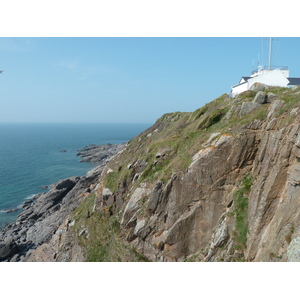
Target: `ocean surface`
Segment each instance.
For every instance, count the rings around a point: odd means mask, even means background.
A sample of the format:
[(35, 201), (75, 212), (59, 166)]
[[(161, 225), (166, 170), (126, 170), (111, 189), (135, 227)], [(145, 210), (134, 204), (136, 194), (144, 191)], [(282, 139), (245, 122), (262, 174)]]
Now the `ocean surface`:
[(41, 186), (47, 186), (62, 179), (74, 176), (83, 176), (96, 165), (86, 162), (79, 162), (81, 158), (76, 155), (77, 151), (91, 144), (104, 144), (108, 143), (115, 144), (126, 142), (148, 128), (152, 124), (16, 124), (0, 123), (0, 230), (7, 224), (13, 222), (22, 210), (6, 214), (5, 210), (20, 207), (27, 200), (39, 193), (46, 192)]

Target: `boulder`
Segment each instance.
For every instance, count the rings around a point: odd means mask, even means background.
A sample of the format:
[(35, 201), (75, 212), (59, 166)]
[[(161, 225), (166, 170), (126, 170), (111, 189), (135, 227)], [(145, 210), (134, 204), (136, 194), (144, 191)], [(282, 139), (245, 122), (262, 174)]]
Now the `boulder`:
[(269, 90), (271, 88), (267, 85), (263, 84), (264, 83), (255, 82), (250, 88), (249, 90), (256, 91), (256, 92), (261, 91)]
[(254, 102), (243, 102), (240, 109), (239, 114), (240, 118), (241, 117), (260, 107), (261, 105), (261, 104)]
[(266, 103), (267, 97), (263, 91), (259, 91), (256, 95), (253, 101), (255, 103), (262, 104)]
[(275, 93), (269, 92), (268, 92), (266, 96), (266, 103), (270, 103), (277, 99), (278, 98), (277, 95), (273, 94)]

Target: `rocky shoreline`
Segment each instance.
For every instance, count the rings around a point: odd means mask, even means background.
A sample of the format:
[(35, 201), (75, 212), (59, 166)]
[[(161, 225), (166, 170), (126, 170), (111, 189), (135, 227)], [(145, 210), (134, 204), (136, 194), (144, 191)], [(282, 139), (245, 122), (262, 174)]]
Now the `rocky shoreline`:
[(97, 145), (92, 144), (87, 146), (80, 150), (79, 151), (76, 155), (81, 157), (81, 158), (80, 162), (91, 162), (96, 164), (100, 164), (109, 159), (112, 154), (112, 153), (116, 153), (123, 149), (124, 145), (125, 144), (114, 144), (116, 145), (111, 144)]
[[(109, 160), (121, 150), (124, 148), (125, 144), (112, 145), (111, 143), (104, 145), (90, 145), (80, 150), (77, 155), (83, 158), (81, 161), (89, 161), (98, 165), (86, 175), (81, 177), (77, 176), (61, 180), (58, 182), (49, 186), (49, 191), (35, 196), (35, 198), (21, 205), (19, 209), (23, 209), (15, 222), (5, 227), (0, 233), (0, 261), (26, 261), (31, 251), (49, 240), (56, 231), (68, 214), (77, 207), (83, 198), (82, 196), (90, 191), (90, 187), (96, 182), (98, 177)], [(11, 211), (17, 211), (12, 208)]]

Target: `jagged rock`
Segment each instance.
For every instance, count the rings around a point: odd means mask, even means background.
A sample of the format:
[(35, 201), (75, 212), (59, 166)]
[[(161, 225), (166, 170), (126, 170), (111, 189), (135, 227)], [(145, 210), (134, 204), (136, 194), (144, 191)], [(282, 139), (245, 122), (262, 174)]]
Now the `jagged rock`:
[(145, 160), (139, 159), (134, 163), (133, 167), (135, 172), (138, 173), (142, 173), (145, 169), (147, 165), (147, 162)]
[(22, 208), (24, 208), (31, 205), (33, 203), (33, 199), (29, 199), (27, 200), (22, 204)]
[(137, 235), (139, 234), (141, 230), (145, 227), (146, 223), (147, 223), (145, 219), (140, 219), (142, 220), (137, 221), (136, 225), (134, 229), (134, 234)]
[(113, 156), (115, 155), (125, 147), (125, 144), (118, 144), (114, 145), (112, 144), (96, 145), (92, 144), (88, 146), (87, 146), (79, 151), (76, 155), (82, 157), (81, 162), (91, 162), (99, 164), (103, 164)]
[(149, 198), (147, 208), (150, 214), (152, 214), (154, 213), (161, 198), (162, 192), (162, 182), (158, 182), (155, 186), (151, 193), (151, 194)]
[(0, 242), (0, 261), (4, 260), (12, 256), (18, 252), (18, 247), (14, 240), (11, 238), (7, 238), (2, 242)]
[[(229, 236), (228, 227), (226, 223), (225, 213), (221, 217), (221, 221), (216, 228), (212, 237), (212, 241), (210, 246), (209, 251), (206, 258), (206, 261), (210, 261), (210, 260), (214, 254), (217, 248), (223, 246), (226, 241), (228, 240)], [(223, 217), (223, 221), (222, 219)]]
[(243, 102), (240, 109), (239, 114), (240, 118), (241, 117), (253, 111), (254, 110), (255, 110), (261, 106), (259, 103), (253, 102)]
[(273, 101), (278, 99), (278, 96), (271, 92), (268, 92), (266, 96), (267, 96), (266, 99), (266, 103), (270, 103), (273, 102)]
[(121, 224), (126, 225), (126, 224), (137, 210), (139, 207), (139, 202), (149, 196), (151, 190), (149, 188), (143, 187), (138, 187), (133, 193), (125, 208), (121, 223)]
[(242, 117), (253, 111), (261, 106), (262, 105), (256, 102), (242, 102), (241, 104), (237, 105), (232, 105), (231, 109), (228, 111), (224, 118), (226, 119), (230, 119), (231, 116), (237, 116)]
[(239, 115), (241, 109), (241, 105), (234, 104), (226, 114), (224, 118), (227, 119), (231, 119), (229, 118), (235, 115)]
[(267, 99), (267, 98), (266, 94), (262, 91), (258, 91), (258, 92), (255, 97), (253, 101), (255, 103), (262, 104), (266, 103)]
[(278, 112), (282, 106), (283, 106), (285, 102), (282, 100), (277, 100), (273, 101), (269, 109), (269, 111), (267, 117), (269, 119), (273, 118), (275, 116), (276, 112)]

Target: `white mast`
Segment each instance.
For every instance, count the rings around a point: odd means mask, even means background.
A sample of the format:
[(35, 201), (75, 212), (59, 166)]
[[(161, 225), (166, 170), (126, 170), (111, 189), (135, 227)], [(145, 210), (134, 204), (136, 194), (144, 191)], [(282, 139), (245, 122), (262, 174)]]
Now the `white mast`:
[(270, 36), (270, 40), (269, 53), (269, 70), (271, 70), (271, 64), (272, 60), (271, 62), (272, 58), (272, 39)]

